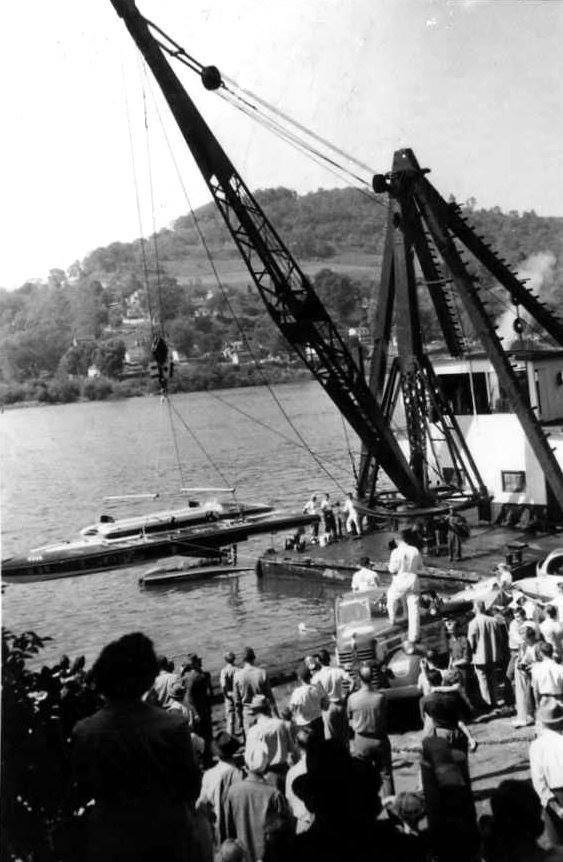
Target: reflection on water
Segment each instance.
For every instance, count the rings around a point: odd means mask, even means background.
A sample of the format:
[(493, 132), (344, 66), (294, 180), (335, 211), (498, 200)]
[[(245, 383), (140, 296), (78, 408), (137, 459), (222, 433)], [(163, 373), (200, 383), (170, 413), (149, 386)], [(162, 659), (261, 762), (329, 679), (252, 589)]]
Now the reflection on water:
[[(33, 629), (54, 639), (46, 651), (48, 660), (62, 652), (83, 653), (92, 661), (104, 643), (130, 630), (143, 630), (154, 639), (158, 650), (174, 656), (197, 650), (212, 671), (219, 667), (226, 648), (240, 654), (245, 645), (252, 645), (265, 662), (306, 650), (313, 638), (298, 634), (299, 622), (325, 628), (331, 625), (334, 587), (317, 582), (257, 580), (254, 571), (197, 583), (188, 582), (141, 590), (137, 580), (147, 567), (137, 567), (35, 584), (9, 585), (4, 597), (4, 624), (15, 630)], [(101, 501), (108, 495), (160, 491), (161, 497), (149, 506), (153, 510), (184, 504), (186, 498), (170, 494), (180, 483), (170, 440), (164, 435), (166, 416), (157, 399), (140, 398), (117, 402), (76, 404), (6, 412), (1, 416), (3, 477), (2, 498), (3, 556), (72, 535), (107, 508)], [(178, 396), (176, 406), (208, 448), (221, 471), (236, 485), (240, 498), (299, 510), (312, 492), (329, 491), (333, 497), (343, 499), (343, 491), (330, 482), (307, 453), (237, 415), (207, 393)], [(314, 383), (277, 387), (277, 395), (313, 448), (320, 450), (345, 491), (353, 487), (340, 419), (322, 390)], [(221, 394), (261, 420), (291, 436), (266, 390), (259, 388), (233, 390)], [(188, 435), (178, 436), (186, 485), (201, 486), (217, 483), (218, 478)], [(263, 536), (239, 546), (239, 562), (253, 565), (256, 555), (272, 543), (281, 549), (284, 538)], [(113, 510), (114, 515), (148, 510), (144, 507)]]

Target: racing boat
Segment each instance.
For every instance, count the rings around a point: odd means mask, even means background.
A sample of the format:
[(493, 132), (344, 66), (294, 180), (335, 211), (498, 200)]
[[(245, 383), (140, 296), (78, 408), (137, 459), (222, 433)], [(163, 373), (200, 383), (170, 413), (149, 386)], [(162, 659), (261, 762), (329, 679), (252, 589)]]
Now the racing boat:
[[(80, 539), (37, 548), (24, 555), (8, 557), (2, 561), (2, 579), (6, 582), (30, 582), (74, 576), (129, 566), (144, 561), (178, 554), (189, 557), (216, 557), (221, 548), (227, 548), (256, 535), (307, 526), (316, 516), (278, 512), (265, 505), (237, 505), (235, 510), (226, 508), (221, 513), (214, 509), (207, 509), (195, 514), (190, 522), (184, 510), (174, 513), (159, 513), (146, 517), (147, 529), (138, 517), (100, 524), (95, 535), (84, 536)], [(93, 533), (94, 527), (85, 530)]]

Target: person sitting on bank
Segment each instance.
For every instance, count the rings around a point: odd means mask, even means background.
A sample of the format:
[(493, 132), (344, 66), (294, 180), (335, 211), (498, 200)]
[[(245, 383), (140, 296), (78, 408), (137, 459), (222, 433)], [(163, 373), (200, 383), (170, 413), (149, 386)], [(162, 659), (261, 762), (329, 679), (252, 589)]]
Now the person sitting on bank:
[(365, 556), (360, 559), (360, 567), (354, 574), (352, 578), (351, 588), (353, 592), (358, 592), (373, 589), (379, 586), (379, 576), (374, 570), (370, 568), (370, 561), (369, 557)]
[(397, 604), (402, 603), (404, 614), (408, 616), (408, 641), (413, 642), (418, 639), (420, 628), (419, 599), (420, 588), (418, 574), (422, 566), (422, 559), (419, 550), (412, 543), (410, 529), (404, 529), (400, 531), (396, 547), (391, 552), (388, 568), (393, 577), (391, 584), (387, 592), (387, 604), (389, 620), (393, 626), (396, 621)]

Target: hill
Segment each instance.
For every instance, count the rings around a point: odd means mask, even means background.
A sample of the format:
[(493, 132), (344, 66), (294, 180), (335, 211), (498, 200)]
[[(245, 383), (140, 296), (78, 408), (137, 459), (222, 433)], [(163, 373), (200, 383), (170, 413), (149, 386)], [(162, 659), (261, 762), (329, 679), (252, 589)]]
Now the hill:
[[(44, 281), (26, 283), (16, 291), (0, 291), (0, 399), (16, 400), (14, 392), (56, 401), (74, 397), (88, 375), (110, 381), (123, 376), (135, 377), (134, 370), (147, 364), (146, 345), (150, 335), (149, 316), (159, 306), (171, 341), (180, 356), (197, 363), (215, 366), (220, 360), (244, 366), (245, 353), (237, 320), (260, 357), (284, 357), (285, 345), (267, 315), (215, 206), (210, 203), (195, 212), (225, 289), (219, 290), (201, 245), (192, 214), (183, 215), (143, 244), (148, 268), (149, 292), (145, 287), (142, 242), (116, 243), (97, 249), (65, 270), (53, 269)], [(256, 196), (279, 233), (313, 281), (314, 286), (344, 332), (350, 327), (360, 328), (369, 340), (370, 305), (377, 289), (387, 210), (353, 189), (321, 190), (301, 196), (287, 188), (257, 190)], [(463, 208), (478, 231), (489, 237), (501, 254), (534, 282), (545, 300), (557, 306), (563, 299), (563, 218), (540, 217), (532, 211), (523, 213), (478, 209), (472, 199)], [(435, 318), (426, 304), (423, 308), (423, 323), (427, 339), (436, 337)], [(493, 300), (490, 310), (497, 317), (503, 310), (502, 303)], [(158, 253), (159, 269), (155, 265), (155, 249)], [(102, 386), (91, 381), (90, 390)]]

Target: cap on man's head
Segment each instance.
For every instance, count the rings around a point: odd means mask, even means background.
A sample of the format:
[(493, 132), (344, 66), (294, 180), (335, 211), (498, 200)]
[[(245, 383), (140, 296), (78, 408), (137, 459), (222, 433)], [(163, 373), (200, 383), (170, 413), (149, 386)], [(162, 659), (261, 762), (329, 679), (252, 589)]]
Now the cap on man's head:
[(270, 759), (268, 747), (265, 742), (258, 740), (250, 740), (246, 745), (244, 755), (246, 765), (249, 771), (262, 774), (268, 769)]
[(542, 699), (537, 711), (537, 716), (540, 722), (546, 727), (555, 731), (563, 731), (563, 705), (556, 697), (547, 697)]
[(224, 658), (226, 662), (233, 663), (235, 660), (235, 654), (231, 651), (230, 651), (225, 654)]

